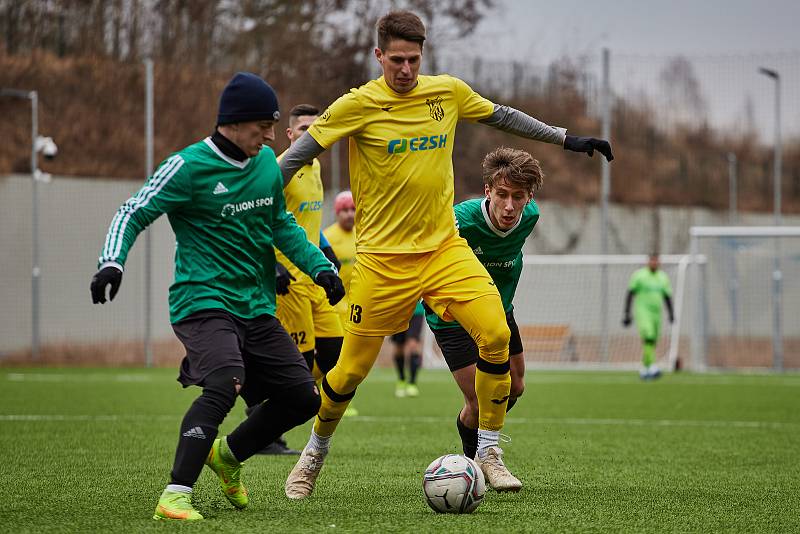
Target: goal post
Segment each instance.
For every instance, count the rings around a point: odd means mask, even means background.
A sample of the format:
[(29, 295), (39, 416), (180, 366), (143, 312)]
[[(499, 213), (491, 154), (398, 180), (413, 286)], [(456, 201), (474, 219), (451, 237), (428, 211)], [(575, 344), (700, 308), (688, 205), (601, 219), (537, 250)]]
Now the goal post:
[[(635, 324), (625, 329), (622, 324), (626, 296), (630, 278), (634, 270), (646, 266), (648, 255), (525, 255), (522, 275), (514, 299), (515, 318), (520, 330), (527, 367), (539, 368), (592, 369), (638, 369), (641, 364), (642, 346)], [(660, 339), (657, 345), (657, 363), (663, 369), (671, 369), (680, 361), (687, 362), (690, 345), (684, 317), (688, 269), (691, 259), (690, 255), (662, 255), (659, 262), (672, 283), (675, 320), (670, 326), (667, 311), (663, 309)], [(432, 335), (427, 331), (422, 341), (427, 365), (441, 367), (445, 366)]]
[(698, 289), (691, 305), (699, 310), (699, 319), (706, 326), (692, 337), (692, 350), (699, 368), (726, 369), (737, 368), (770, 369), (777, 371), (800, 368), (800, 241), (800, 226), (750, 226), (746, 227), (691, 227), (690, 232), (690, 254), (704, 256), (709, 260), (706, 269), (697, 269), (693, 275)]

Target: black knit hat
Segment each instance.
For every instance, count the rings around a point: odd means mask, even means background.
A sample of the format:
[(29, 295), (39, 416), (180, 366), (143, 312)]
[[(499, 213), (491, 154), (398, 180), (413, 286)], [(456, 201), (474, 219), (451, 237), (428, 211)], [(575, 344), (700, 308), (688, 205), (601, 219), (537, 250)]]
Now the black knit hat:
[(238, 72), (225, 87), (220, 97), (217, 125), (262, 120), (279, 120), (280, 116), (278, 102), (275, 92), (269, 84), (257, 75), (245, 72)]

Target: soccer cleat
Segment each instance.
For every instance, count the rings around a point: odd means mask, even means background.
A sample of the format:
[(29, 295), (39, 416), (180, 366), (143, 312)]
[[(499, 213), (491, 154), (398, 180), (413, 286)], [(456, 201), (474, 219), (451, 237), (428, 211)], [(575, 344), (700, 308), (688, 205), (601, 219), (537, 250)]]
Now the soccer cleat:
[(222, 441), (218, 437), (214, 442), (205, 463), (210, 469), (216, 473), (219, 478), (222, 490), (229, 502), (238, 509), (244, 509), (248, 504), (249, 500), (247, 491), (240, 479), (242, 464), (234, 459), (231, 461), (225, 459), (221, 452)]
[(299, 455), (301, 451), (289, 448), (287, 443), (283, 437), (280, 437), (267, 445), (256, 454), (263, 455)]
[(657, 365), (653, 364), (651, 364), (647, 369), (648, 374), (651, 379), (656, 379), (660, 377), (661, 376), (661, 372)]
[(419, 395), (419, 391), (418, 387), (414, 384), (413, 383), (409, 383), (406, 387), (406, 389), (405, 393), (407, 397), (418, 397)]
[(192, 521), (204, 519), (199, 512), (195, 510), (191, 503), (191, 493), (172, 491), (165, 489), (159, 498), (153, 519), (158, 520), (177, 520)]
[(503, 453), (502, 448), (495, 446), (489, 446), (484, 455), (477, 454), (475, 460), (485, 475), (486, 483), (496, 491), (501, 492), (507, 491), (514, 492), (518, 492), (522, 487), (522, 482), (509, 472), (502, 459)]
[(406, 384), (404, 381), (399, 381), (396, 383), (395, 392), (395, 397), (399, 398), (403, 398), (407, 395)]
[(309, 497), (313, 491), (317, 477), (318, 477), (323, 465), (325, 454), (306, 447), (303, 451), (300, 458), (295, 466), (290, 473), (285, 484), (285, 493), (288, 498), (297, 500)]

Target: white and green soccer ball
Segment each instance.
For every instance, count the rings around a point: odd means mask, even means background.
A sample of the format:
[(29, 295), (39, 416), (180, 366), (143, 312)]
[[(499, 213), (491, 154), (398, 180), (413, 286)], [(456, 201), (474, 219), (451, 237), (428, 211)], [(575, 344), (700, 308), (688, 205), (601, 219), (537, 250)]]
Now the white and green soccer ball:
[(477, 508), (483, 499), (486, 487), (484, 475), (478, 465), (472, 460), (462, 455), (448, 454), (438, 458), (431, 463), (426, 470), (423, 481), (423, 488), (427, 503), (435, 511), (441, 513), (471, 513)]

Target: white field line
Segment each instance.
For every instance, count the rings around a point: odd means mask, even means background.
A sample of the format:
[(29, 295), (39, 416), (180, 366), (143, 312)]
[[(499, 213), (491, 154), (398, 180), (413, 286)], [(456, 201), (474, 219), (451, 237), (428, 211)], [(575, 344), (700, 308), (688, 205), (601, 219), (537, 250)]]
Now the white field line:
[[(5, 380), (12, 382), (78, 383), (89, 382), (147, 383), (161, 382), (176, 383), (175, 376), (160, 374), (156, 375), (144, 373), (84, 373), (80, 374), (62, 373), (28, 373), (13, 372), (5, 374)], [(721, 375), (709, 374), (679, 376), (669, 375), (662, 380), (669, 385), (694, 386), (755, 386), (772, 387), (777, 386), (800, 387), (800, 375), (783, 376), (765, 375)], [(641, 384), (637, 373), (633, 373), (629, 376), (610, 375), (606, 377), (605, 372), (566, 374), (537, 373), (529, 370), (525, 377), (526, 384), (630, 385)], [(429, 371), (422, 378), (423, 382), (447, 383), (452, 382), (451, 374), (441, 370)], [(397, 380), (394, 375), (382, 373), (368, 376), (366, 381), (372, 383), (393, 383)]]
[[(800, 423), (757, 421), (691, 420), (583, 418), (538, 418), (510, 417), (505, 420), (510, 424), (519, 424), (564, 426), (610, 426), (655, 427), (733, 428), (757, 429), (788, 429), (800, 427)], [(156, 421), (180, 421), (181, 415), (83, 415), (48, 414), (0, 414), (0, 422), (75, 422)], [(357, 416), (347, 418), (347, 422), (390, 424), (448, 424), (453, 422), (451, 417), (416, 416)]]
[[(55, 383), (70, 382), (127, 382), (142, 383), (160, 381), (162, 377), (145, 374), (121, 373), (123, 374), (111, 373), (92, 373), (72, 374), (50, 373), (6, 373), (6, 380), (14, 382), (51, 382)], [(170, 380), (175, 381), (174, 376)]]

